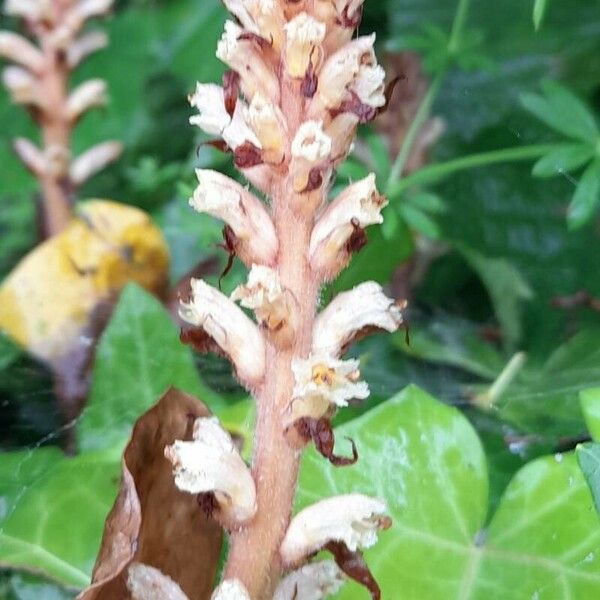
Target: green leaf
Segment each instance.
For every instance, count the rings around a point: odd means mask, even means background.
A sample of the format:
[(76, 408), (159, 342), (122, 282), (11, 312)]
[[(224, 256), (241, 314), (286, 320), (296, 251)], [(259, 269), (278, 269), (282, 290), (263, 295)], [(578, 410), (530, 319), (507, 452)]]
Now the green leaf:
[(72, 600), (73, 594), (53, 583), (44, 580), (37, 576), (21, 573), (14, 573), (10, 578), (10, 585), (11, 591), (14, 595), (14, 600)]
[(0, 463), (0, 504), (3, 509), (0, 519), (0, 565), (42, 573), (66, 586), (79, 588), (88, 584), (102, 533), (104, 520), (114, 500), (120, 470), (119, 449), (96, 453), (87, 453), (74, 458), (65, 458), (56, 449), (39, 449), (27, 451), (4, 454)]
[(600, 387), (599, 387), (582, 390), (579, 395), (581, 407), (588, 430), (591, 435), (593, 440), (600, 442)]
[(480, 377), (491, 380), (495, 379), (504, 366), (504, 361), (500, 354), (488, 343), (483, 340), (479, 334), (476, 326), (472, 323), (457, 317), (439, 314), (410, 324), (410, 345), (405, 344), (405, 333), (401, 331), (393, 335), (394, 345), (407, 354), (423, 360), (441, 364), (451, 365)]
[(534, 26), (536, 31), (540, 29), (542, 22), (548, 6), (548, 0), (535, 0), (533, 10), (533, 18)]
[(592, 146), (583, 144), (571, 144), (562, 146), (542, 157), (534, 166), (532, 172), (533, 176), (542, 178), (553, 177), (574, 171), (590, 160), (594, 154), (594, 150)]
[(589, 486), (598, 514), (600, 515), (600, 443), (590, 443), (577, 446), (576, 450), (577, 460)]
[[(337, 469), (311, 451), (303, 461), (297, 505), (302, 507), (328, 496), (344, 493), (361, 493), (384, 498), (394, 522), (390, 531), (381, 533), (379, 543), (364, 554), (381, 587), (383, 598), (396, 598), (400, 589), (402, 600), (563, 600), (567, 598), (595, 598), (600, 592), (600, 529), (588, 488), (572, 454), (538, 459), (518, 472), (509, 485), (489, 526), (485, 528), (488, 509), (488, 474), (482, 447), (473, 429), (459, 411), (441, 404), (417, 388), (411, 387), (364, 416), (336, 429), (337, 437), (350, 436), (356, 441), (361, 458), (356, 466)], [(368, 596), (353, 584), (347, 584), (338, 596), (340, 600), (354, 600)]]
[(22, 350), (13, 343), (7, 336), (0, 332), (0, 372), (7, 368), (16, 361), (18, 357), (22, 355)]
[(103, 334), (96, 351), (92, 383), (88, 403), (79, 421), (77, 434), (79, 450), (86, 450), (110, 447), (123, 444), (135, 420), (153, 404), (169, 387), (174, 386), (199, 398), (214, 410), (222, 405), (221, 398), (202, 383), (195, 368), (190, 350), (180, 342), (178, 332), (162, 305), (153, 297), (135, 285), (130, 285), (123, 292), (109, 324)]
[(594, 117), (582, 101), (577, 98), (572, 92), (555, 82), (546, 82), (543, 86), (544, 96), (531, 93), (521, 94), (521, 101), (525, 108), (540, 120), (553, 129), (567, 136), (588, 142), (595, 142), (600, 134)]
[(510, 349), (514, 348), (520, 340), (522, 335), (521, 306), (524, 301), (530, 300), (533, 296), (533, 292), (528, 284), (519, 272), (508, 260), (501, 258), (490, 258), (470, 249), (460, 246), (459, 251), (482, 280), (490, 296), (496, 316), (502, 328), (506, 346)]
[(600, 160), (596, 160), (586, 169), (581, 178), (572, 201), (569, 207), (567, 218), (569, 225), (571, 229), (576, 229), (580, 227), (590, 220), (600, 205)]
[(400, 214), (410, 228), (418, 232), (431, 239), (438, 239), (440, 236), (440, 231), (438, 225), (424, 212), (418, 208), (408, 203), (402, 203), (399, 207)]

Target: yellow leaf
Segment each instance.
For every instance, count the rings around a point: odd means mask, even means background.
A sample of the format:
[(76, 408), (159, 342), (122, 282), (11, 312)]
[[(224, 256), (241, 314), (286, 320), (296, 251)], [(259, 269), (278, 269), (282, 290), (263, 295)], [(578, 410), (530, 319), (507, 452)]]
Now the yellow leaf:
[(65, 354), (83, 330), (91, 313), (100, 303), (112, 299), (126, 283), (133, 281), (155, 294), (162, 292), (166, 284), (169, 259), (168, 250), (160, 232), (145, 212), (137, 208), (105, 200), (90, 200), (78, 206), (77, 215), (62, 233), (42, 243), (22, 259), (0, 287), (0, 329), (35, 356), (49, 362)]

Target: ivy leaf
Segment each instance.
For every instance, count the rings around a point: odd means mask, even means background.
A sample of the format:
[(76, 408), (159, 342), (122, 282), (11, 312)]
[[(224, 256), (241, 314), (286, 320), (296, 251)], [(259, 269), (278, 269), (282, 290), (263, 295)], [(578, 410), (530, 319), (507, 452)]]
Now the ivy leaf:
[(521, 95), (521, 101), (525, 108), (541, 121), (556, 131), (568, 137), (587, 142), (595, 143), (600, 133), (593, 115), (582, 101), (566, 88), (555, 82), (545, 82), (543, 86), (543, 95), (528, 93)]
[(600, 443), (590, 443), (579, 445), (576, 450), (577, 460), (589, 486), (598, 514), (600, 515)]
[(119, 474), (119, 462), (118, 449), (89, 453), (73, 458), (66, 458), (55, 448), (42, 448), (34, 450), (4, 454), (0, 463), (0, 505), (4, 509), (0, 515), (0, 565), (38, 572), (71, 588), (77, 588), (87, 585), (102, 532), (103, 521), (113, 501)]
[(594, 156), (594, 150), (592, 146), (587, 144), (570, 144), (563, 145), (543, 156), (533, 167), (532, 174), (536, 177), (542, 178), (553, 177), (565, 173), (569, 173), (579, 168), (589, 161)]
[(548, 0), (535, 0), (533, 10), (533, 20), (535, 29), (537, 32), (540, 28), (546, 12), (548, 5)]
[[(365, 553), (366, 559), (381, 587), (383, 598), (395, 598), (401, 590), (403, 600), (461, 600), (520, 599), (554, 600), (560, 598), (593, 598), (600, 594), (600, 527), (588, 488), (572, 453), (535, 460), (520, 470), (510, 483), (487, 527), (488, 497), (488, 477), (485, 457), (480, 442), (471, 426), (458, 410), (442, 404), (415, 387), (409, 388), (363, 416), (337, 429), (337, 437), (350, 436), (356, 441), (360, 456), (358, 465), (336, 470), (311, 451), (303, 460), (297, 504), (299, 508), (331, 495), (358, 491), (386, 500), (393, 522), (392, 529), (380, 534), (379, 543)], [(354, 584), (346, 584), (339, 595), (340, 600), (353, 600), (360, 597)]]
[(600, 205), (600, 160), (595, 160), (586, 170), (583, 174), (578, 185), (574, 196), (569, 208), (567, 217), (568, 223), (571, 229), (577, 229), (586, 223), (593, 215)]
[(122, 446), (137, 418), (148, 409), (167, 388), (174, 386), (203, 400), (214, 410), (223, 404), (221, 398), (202, 383), (196, 370), (189, 349), (181, 344), (177, 330), (162, 305), (153, 297), (134, 285), (130, 285), (123, 292), (110, 322), (103, 335), (97, 348), (91, 389), (88, 403), (79, 421), (77, 434), (79, 450), (87, 450), (111, 447), (115, 445)]

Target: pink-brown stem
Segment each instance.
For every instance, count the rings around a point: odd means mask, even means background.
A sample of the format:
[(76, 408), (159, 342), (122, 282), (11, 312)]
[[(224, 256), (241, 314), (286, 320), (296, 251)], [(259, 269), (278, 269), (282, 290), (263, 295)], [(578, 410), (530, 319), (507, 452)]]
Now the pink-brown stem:
[[(318, 284), (308, 262), (307, 253), (314, 218), (314, 214), (299, 214), (297, 209), (303, 205), (302, 195), (294, 195), (292, 177), (288, 175), (275, 184), (272, 191), (273, 217), (279, 241), (279, 251), (277, 269), (282, 285), (291, 291), (297, 302), (298, 324), (294, 341), (290, 348), (283, 350), (271, 344), (267, 345), (265, 382), (256, 397), (257, 413), (252, 470), (257, 490), (257, 513), (250, 525), (231, 535), (231, 549), (223, 578), (237, 578), (244, 584), (253, 600), (269, 600), (281, 574), (281, 565), (278, 550), (289, 523), (296, 486), (300, 452), (290, 447), (284, 436), (283, 412), (290, 404), (294, 383), (291, 362), (294, 357), (306, 357), (310, 351), (317, 298)], [(292, 128), (303, 120), (303, 103), (297, 85), (287, 81), (282, 86), (282, 110)]]

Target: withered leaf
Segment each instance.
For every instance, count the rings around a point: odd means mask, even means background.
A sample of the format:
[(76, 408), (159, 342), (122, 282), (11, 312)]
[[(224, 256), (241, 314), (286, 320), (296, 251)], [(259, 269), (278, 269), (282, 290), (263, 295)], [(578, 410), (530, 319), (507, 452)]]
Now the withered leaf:
[(78, 600), (129, 600), (130, 596), (126, 584), (129, 566), (135, 562), (154, 567), (177, 583), (190, 600), (205, 600), (210, 597), (220, 549), (222, 533), (217, 523), (207, 518), (199, 507), (195, 497), (180, 491), (175, 487), (170, 463), (164, 458), (164, 448), (178, 439), (191, 440), (194, 419), (209, 415), (208, 409), (193, 397), (172, 388), (165, 393), (156, 405), (138, 419), (122, 458), (122, 479), (119, 494), (107, 518), (100, 550), (93, 572), (91, 585), (78, 596)]

